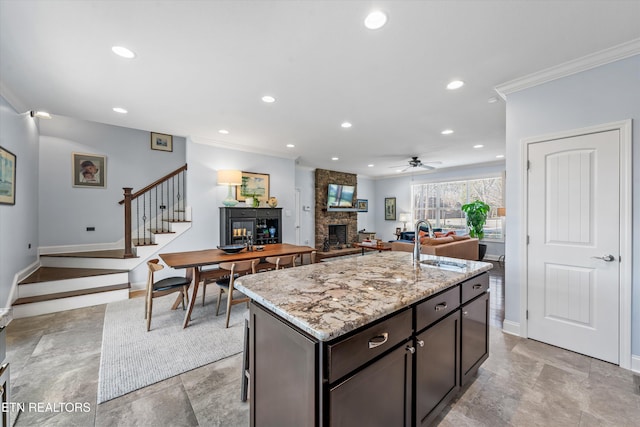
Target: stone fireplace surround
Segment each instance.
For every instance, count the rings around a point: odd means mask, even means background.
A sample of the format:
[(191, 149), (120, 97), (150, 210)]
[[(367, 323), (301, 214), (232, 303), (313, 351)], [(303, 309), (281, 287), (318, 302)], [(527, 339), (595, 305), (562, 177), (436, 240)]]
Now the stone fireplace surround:
[(330, 183), (346, 185), (351, 185), (356, 187), (355, 193), (357, 197), (357, 175), (342, 172), (320, 169), (315, 169), (315, 248), (319, 251), (323, 251), (323, 243), (325, 238), (329, 238), (329, 225), (346, 225), (346, 243), (348, 246), (357, 241), (357, 212), (339, 212), (327, 211), (328, 186)]

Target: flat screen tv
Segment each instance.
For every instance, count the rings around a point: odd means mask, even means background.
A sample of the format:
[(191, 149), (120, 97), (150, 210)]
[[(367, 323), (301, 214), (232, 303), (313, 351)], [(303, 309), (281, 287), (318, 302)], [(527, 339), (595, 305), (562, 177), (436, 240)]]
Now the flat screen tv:
[(328, 208), (354, 208), (354, 200), (355, 186), (344, 185), (336, 184), (329, 184), (328, 189)]

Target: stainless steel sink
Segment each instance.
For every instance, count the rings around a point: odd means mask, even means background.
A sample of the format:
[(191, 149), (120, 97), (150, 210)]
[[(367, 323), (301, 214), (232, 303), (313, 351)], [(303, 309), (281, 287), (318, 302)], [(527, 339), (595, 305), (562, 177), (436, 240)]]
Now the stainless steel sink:
[(425, 265), (453, 271), (462, 271), (467, 268), (467, 264), (450, 261), (430, 260), (421, 260), (420, 263)]

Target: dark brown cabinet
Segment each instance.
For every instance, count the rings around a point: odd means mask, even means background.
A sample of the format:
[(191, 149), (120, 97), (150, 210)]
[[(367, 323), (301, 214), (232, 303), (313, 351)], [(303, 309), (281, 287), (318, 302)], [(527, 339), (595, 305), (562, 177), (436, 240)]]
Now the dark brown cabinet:
[(253, 243), (259, 245), (274, 243), (282, 243), (282, 208), (259, 208), (237, 207), (220, 207), (220, 244), (228, 245), (246, 242), (248, 237), (251, 236)]
[(479, 366), (489, 357), (489, 325), (488, 321), (489, 309), (489, 294), (485, 292), (475, 299), (463, 305), (461, 311), (462, 315), (461, 320), (461, 385), (465, 385), (476, 373)]
[(415, 396), (416, 406), (416, 425), (423, 426), (429, 425), (442, 409), (457, 392), (459, 388), (460, 320), (460, 314), (457, 310), (416, 336), (416, 370), (415, 374), (416, 382)]
[(336, 339), (323, 342), (267, 310), (255, 301), (251, 302), (250, 316), (251, 426), (311, 425), (316, 426), (427, 426), (433, 421), (488, 356), (488, 275), (483, 273), (446, 290)]

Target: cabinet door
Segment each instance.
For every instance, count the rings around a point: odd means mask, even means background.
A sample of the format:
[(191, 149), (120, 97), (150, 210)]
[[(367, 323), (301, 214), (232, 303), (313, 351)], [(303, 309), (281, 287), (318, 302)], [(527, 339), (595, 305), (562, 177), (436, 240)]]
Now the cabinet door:
[(330, 423), (331, 427), (342, 426), (348, 427), (357, 426), (378, 427), (411, 426), (411, 389), (412, 355), (406, 348), (406, 344), (400, 347), (375, 362), (371, 365), (330, 389)]
[(462, 306), (461, 335), (461, 385), (464, 385), (476, 372), (481, 363), (488, 358), (489, 352), (489, 330), (488, 326), (489, 304), (489, 294), (487, 293)]
[(444, 406), (455, 394), (459, 390), (460, 314), (458, 310), (427, 329), (416, 337), (416, 387), (415, 391), (416, 411), (416, 425), (427, 426), (438, 414)]

